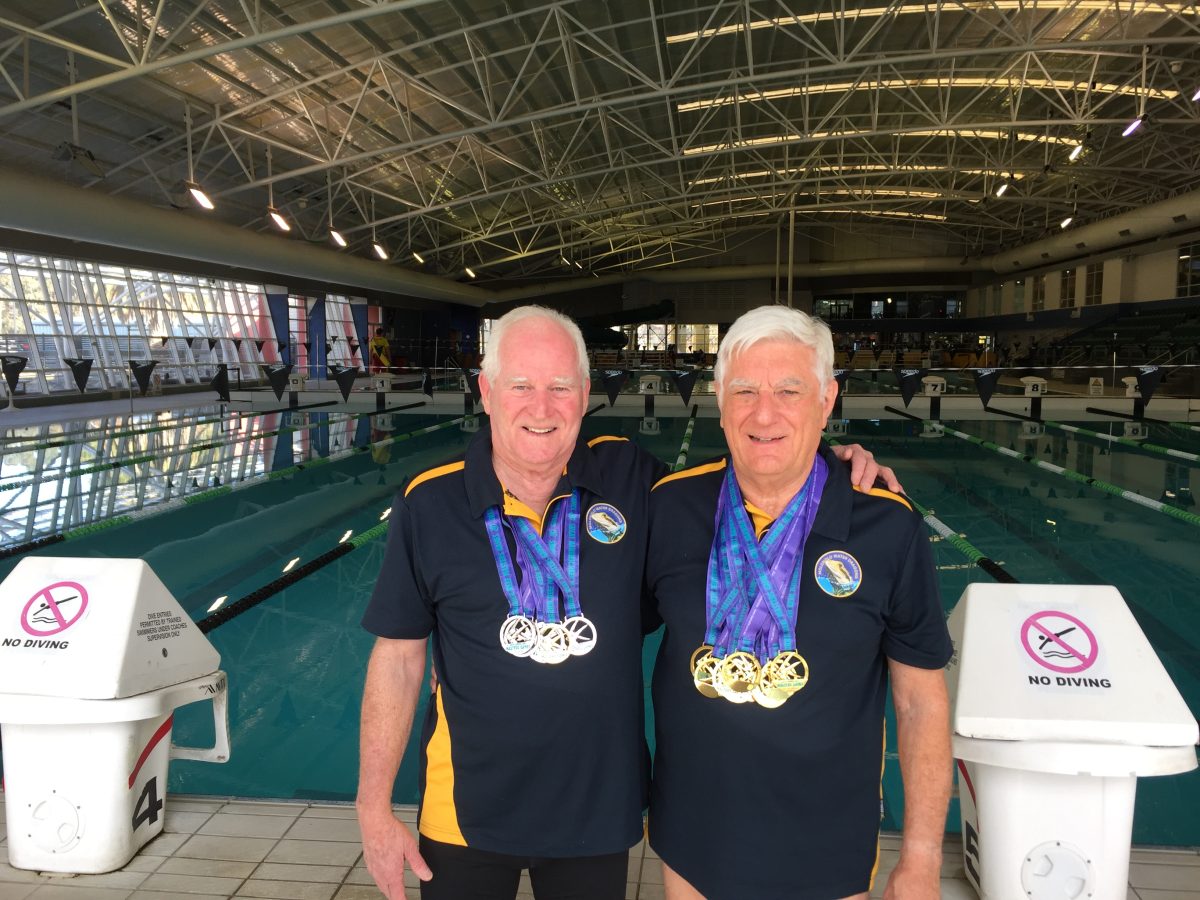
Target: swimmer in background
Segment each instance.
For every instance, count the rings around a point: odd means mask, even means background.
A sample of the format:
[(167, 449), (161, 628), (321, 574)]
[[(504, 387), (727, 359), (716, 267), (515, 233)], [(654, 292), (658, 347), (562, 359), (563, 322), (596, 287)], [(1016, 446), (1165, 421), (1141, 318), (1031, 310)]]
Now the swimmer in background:
[(369, 343), (369, 370), (371, 374), (385, 373), (390, 366), (390, 345), (381, 328), (376, 328), (375, 335)]

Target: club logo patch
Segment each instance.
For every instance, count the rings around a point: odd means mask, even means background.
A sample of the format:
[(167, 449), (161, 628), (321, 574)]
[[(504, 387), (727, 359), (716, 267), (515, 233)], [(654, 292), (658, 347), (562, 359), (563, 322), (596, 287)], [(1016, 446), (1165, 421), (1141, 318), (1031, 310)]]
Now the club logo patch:
[(848, 597), (856, 592), (862, 581), (862, 571), (857, 559), (844, 551), (837, 550), (825, 553), (817, 561), (814, 568), (815, 579), (824, 592), (836, 598)]
[(626, 520), (620, 511), (610, 504), (598, 503), (590, 507), (586, 513), (585, 520), (587, 531), (592, 538), (601, 543), (612, 544), (619, 542), (624, 536), (626, 532)]

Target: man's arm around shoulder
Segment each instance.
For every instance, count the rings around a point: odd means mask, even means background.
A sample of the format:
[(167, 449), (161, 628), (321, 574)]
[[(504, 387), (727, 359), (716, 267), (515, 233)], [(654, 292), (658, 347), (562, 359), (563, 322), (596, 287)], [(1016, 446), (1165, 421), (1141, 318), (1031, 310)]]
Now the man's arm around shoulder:
[(411, 729), (426, 662), (426, 639), (413, 640), (378, 638), (369, 661), (363, 697), (360, 733), (360, 771), (356, 805), (368, 870), (385, 896), (402, 900), (405, 896), (403, 877), (406, 863), (422, 881), (429, 880), (433, 875), (419, 853), (416, 836), (393, 815), (391, 800), (393, 787)]
[(897, 737), (905, 800), (903, 835), (899, 862), (888, 881), (884, 900), (937, 900), (940, 895), (941, 851), (952, 776), (948, 698), (942, 669), (926, 669), (905, 665), (889, 658), (889, 669), (897, 721)]

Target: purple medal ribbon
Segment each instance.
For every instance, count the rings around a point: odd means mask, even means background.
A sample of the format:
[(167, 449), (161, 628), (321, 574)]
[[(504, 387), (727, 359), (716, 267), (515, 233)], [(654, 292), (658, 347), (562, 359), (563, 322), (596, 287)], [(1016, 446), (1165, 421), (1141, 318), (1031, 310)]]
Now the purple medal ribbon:
[(709, 562), (706, 641), (714, 644), (713, 657), (722, 658), (734, 649), (753, 653), (762, 661), (795, 647), (795, 626), (799, 594), (800, 560), (817, 512), (828, 472), (823, 458), (817, 455), (805, 485), (793, 498), (760, 544), (757, 539), (732, 467), (727, 471), (718, 505), (717, 527)]

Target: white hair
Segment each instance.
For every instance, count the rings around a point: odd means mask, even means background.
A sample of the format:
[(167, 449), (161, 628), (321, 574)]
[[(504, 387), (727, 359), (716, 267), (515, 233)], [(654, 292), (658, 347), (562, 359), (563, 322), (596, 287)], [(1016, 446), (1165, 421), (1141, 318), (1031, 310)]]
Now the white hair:
[(821, 391), (825, 389), (833, 373), (834, 352), (831, 332), (827, 324), (821, 319), (783, 305), (765, 305), (746, 312), (735, 321), (721, 342), (714, 367), (714, 384), (719, 392), (723, 387), (723, 374), (730, 360), (755, 344), (767, 340), (792, 340), (812, 349), (814, 353), (814, 372), (818, 379)]
[(553, 309), (536, 305), (526, 305), (514, 309), (493, 322), (487, 351), (481, 363), (481, 372), (493, 384), (499, 379), (501, 347), (509, 329), (518, 323), (529, 320), (539, 320), (546, 323), (552, 323), (562, 328), (573, 344), (578, 358), (578, 370), (581, 383), (589, 377), (589, 367), (586, 347), (581, 331), (573, 319)]

